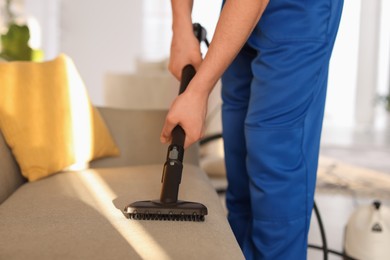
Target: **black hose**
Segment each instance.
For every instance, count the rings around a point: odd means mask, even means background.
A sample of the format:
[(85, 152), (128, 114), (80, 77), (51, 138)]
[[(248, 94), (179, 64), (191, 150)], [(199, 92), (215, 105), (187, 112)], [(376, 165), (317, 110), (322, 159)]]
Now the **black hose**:
[(209, 44), (210, 45), (208, 40), (206, 38), (204, 41), (207, 47), (208, 48), (209, 48)]
[(319, 249), (317, 250), (322, 250), (324, 255), (324, 260), (328, 259), (329, 252), (330, 253), (343, 257), (344, 260), (359, 260), (349, 256), (344, 253), (339, 252), (328, 248), (326, 236), (324, 227), (320, 213), (316, 204), (314, 200), (314, 211), (317, 218), (318, 223), (321, 235), (322, 245), (323, 246), (319, 246), (311, 244), (308, 245), (308, 248)]
[[(359, 259), (353, 258), (343, 253), (330, 249), (328, 249), (328, 253), (331, 253), (338, 256), (343, 257), (344, 260), (357, 260)], [(321, 246), (310, 244), (309, 243), (308, 247), (314, 249), (323, 250), (323, 247)]]
[(218, 134), (212, 134), (214, 135), (207, 136), (201, 139), (199, 142), (200, 145), (204, 145), (212, 141), (222, 138), (222, 134), (220, 133), (216, 133)]
[[(322, 245), (323, 254), (324, 256), (324, 260), (327, 260), (328, 258), (328, 249), (326, 236), (325, 231), (321, 217), (317, 206), (314, 200), (314, 211), (317, 218), (320, 231), (321, 235)], [(307, 245), (310, 247), (311, 247), (311, 245)], [(320, 249), (322, 249), (321, 248), (317, 248)]]

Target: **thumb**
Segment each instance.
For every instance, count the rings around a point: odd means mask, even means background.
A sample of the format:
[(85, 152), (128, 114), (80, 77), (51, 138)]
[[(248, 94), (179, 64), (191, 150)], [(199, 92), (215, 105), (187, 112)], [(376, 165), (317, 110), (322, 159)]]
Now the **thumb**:
[(160, 141), (165, 144), (170, 142), (172, 138), (171, 134), (172, 132), (172, 131), (177, 124), (172, 122), (167, 119), (166, 118), (160, 137)]

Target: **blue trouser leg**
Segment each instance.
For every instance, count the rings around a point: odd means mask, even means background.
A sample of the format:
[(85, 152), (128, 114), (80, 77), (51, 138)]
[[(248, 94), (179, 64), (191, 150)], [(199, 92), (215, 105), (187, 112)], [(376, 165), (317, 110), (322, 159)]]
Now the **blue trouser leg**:
[(250, 93), (249, 85), (253, 77), (249, 61), (256, 55), (256, 51), (247, 46), (245, 46), (228, 69), (222, 79), (224, 86), (227, 82), (235, 87), (233, 88), (222, 88), (223, 107), (222, 105), (223, 139), (229, 141), (224, 144), (226, 150), (225, 154), (226, 168), (230, 170), (227, 175), (229, 186), (226, 193), (227, 207), (229, 212), (228, 216), (229, 222), (237, 239), (240, 244), (244, 239), (248, 230), (248, 225), (252, 216), (250, 202), (248, 179), (246, 168), (246, 144), (244, 134), (244, 122), (246, 117)]
[[(313, 203), (322, 121), (325, 101), (329, 59), (338, 27), (343, 1), (335, 0), (321, 0), (312, 2), (292, 0), (281, 1), (271, 1), (260, 23), (255, 29), (248, 42), (249, 47), (245, 46), (222, 78), (223, 122), (227, 175), (229, 183), (227, 195), (228, 218), (234, 233), (247, 259), (306, 259), (307, 237)], [(287, 23), (290, 17), (296, 18), (295, 23)], [(286, 4), (290, 9), (281, 8), (280, 4)]]

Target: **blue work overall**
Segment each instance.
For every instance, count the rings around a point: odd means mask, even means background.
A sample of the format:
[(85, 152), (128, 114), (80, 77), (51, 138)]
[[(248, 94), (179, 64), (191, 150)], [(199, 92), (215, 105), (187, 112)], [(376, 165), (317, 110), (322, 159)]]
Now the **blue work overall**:
[(222, 77), (222, 108), (223, 134), (228, 183), (226, 198), (229, 223), (247, 259), (288, 260), (296, 260), (307, 259), (307, 238), (313, 204), (321, 133), (327, 87), (328, 67), (342, 12), (343, 0), (270, 0), (259, 22), (245, 45)]

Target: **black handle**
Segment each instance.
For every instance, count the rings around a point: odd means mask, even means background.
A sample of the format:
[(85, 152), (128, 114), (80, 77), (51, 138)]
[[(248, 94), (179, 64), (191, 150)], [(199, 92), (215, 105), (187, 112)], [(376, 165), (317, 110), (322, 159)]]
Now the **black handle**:
[[(179, 95), (183, 93), (196, 73), (195, 69), (192, 65), (188, 64), (183, 68), (182, 73), (182, 78), (180, 83), (179, 94)], [(173, 144), (179, 146), (184, 146), (185, 137), (185, 133), (182, 127), (178, 125), (173, 129), (172, 134), (172, 140), (171, 144)]]
[[(160, 198), (160, 203), (166, 203), (173, 204), (177, 202), (178, 197), (179, 187), (181, 180), (183, 165), (184, 150), (185, 132), (181, 126), (177, 125), (173, 130), (171, 134), (172, 136), (172, 141), (168, 149), (167, 156), (163, 171), (162, 178), (162, 188)], [(195, 68), (190, 64), (185, 66), (182, 70), (182, 76), (179, 91), (179, 95), (183, 93), (196, 73)]]
[[(181, 180), (183, 166), (184, 150), (185, 133), (183, 129), (179, 124), (172, 130), (172, 141), (168, 149), (167, 156), (163, 171), (162, 178), (162, 184), (163, 182), (160, 198), (160, 202), (165, 203), (176, 203), (178, 198), (179, 187)], [(186, 65), (182, 71), (182, 79), (180, 84), (179, 95), (184, 92), (190, 82), (194, 76), (196, 72), (192, 65)]]
[(187, 87), (194, 76), (195, 76), (196, 72), (195, 68), (191, 64), (187, 64), (182, 70), (182, 78), (180, 84), (179, 95), (183, 93)]

